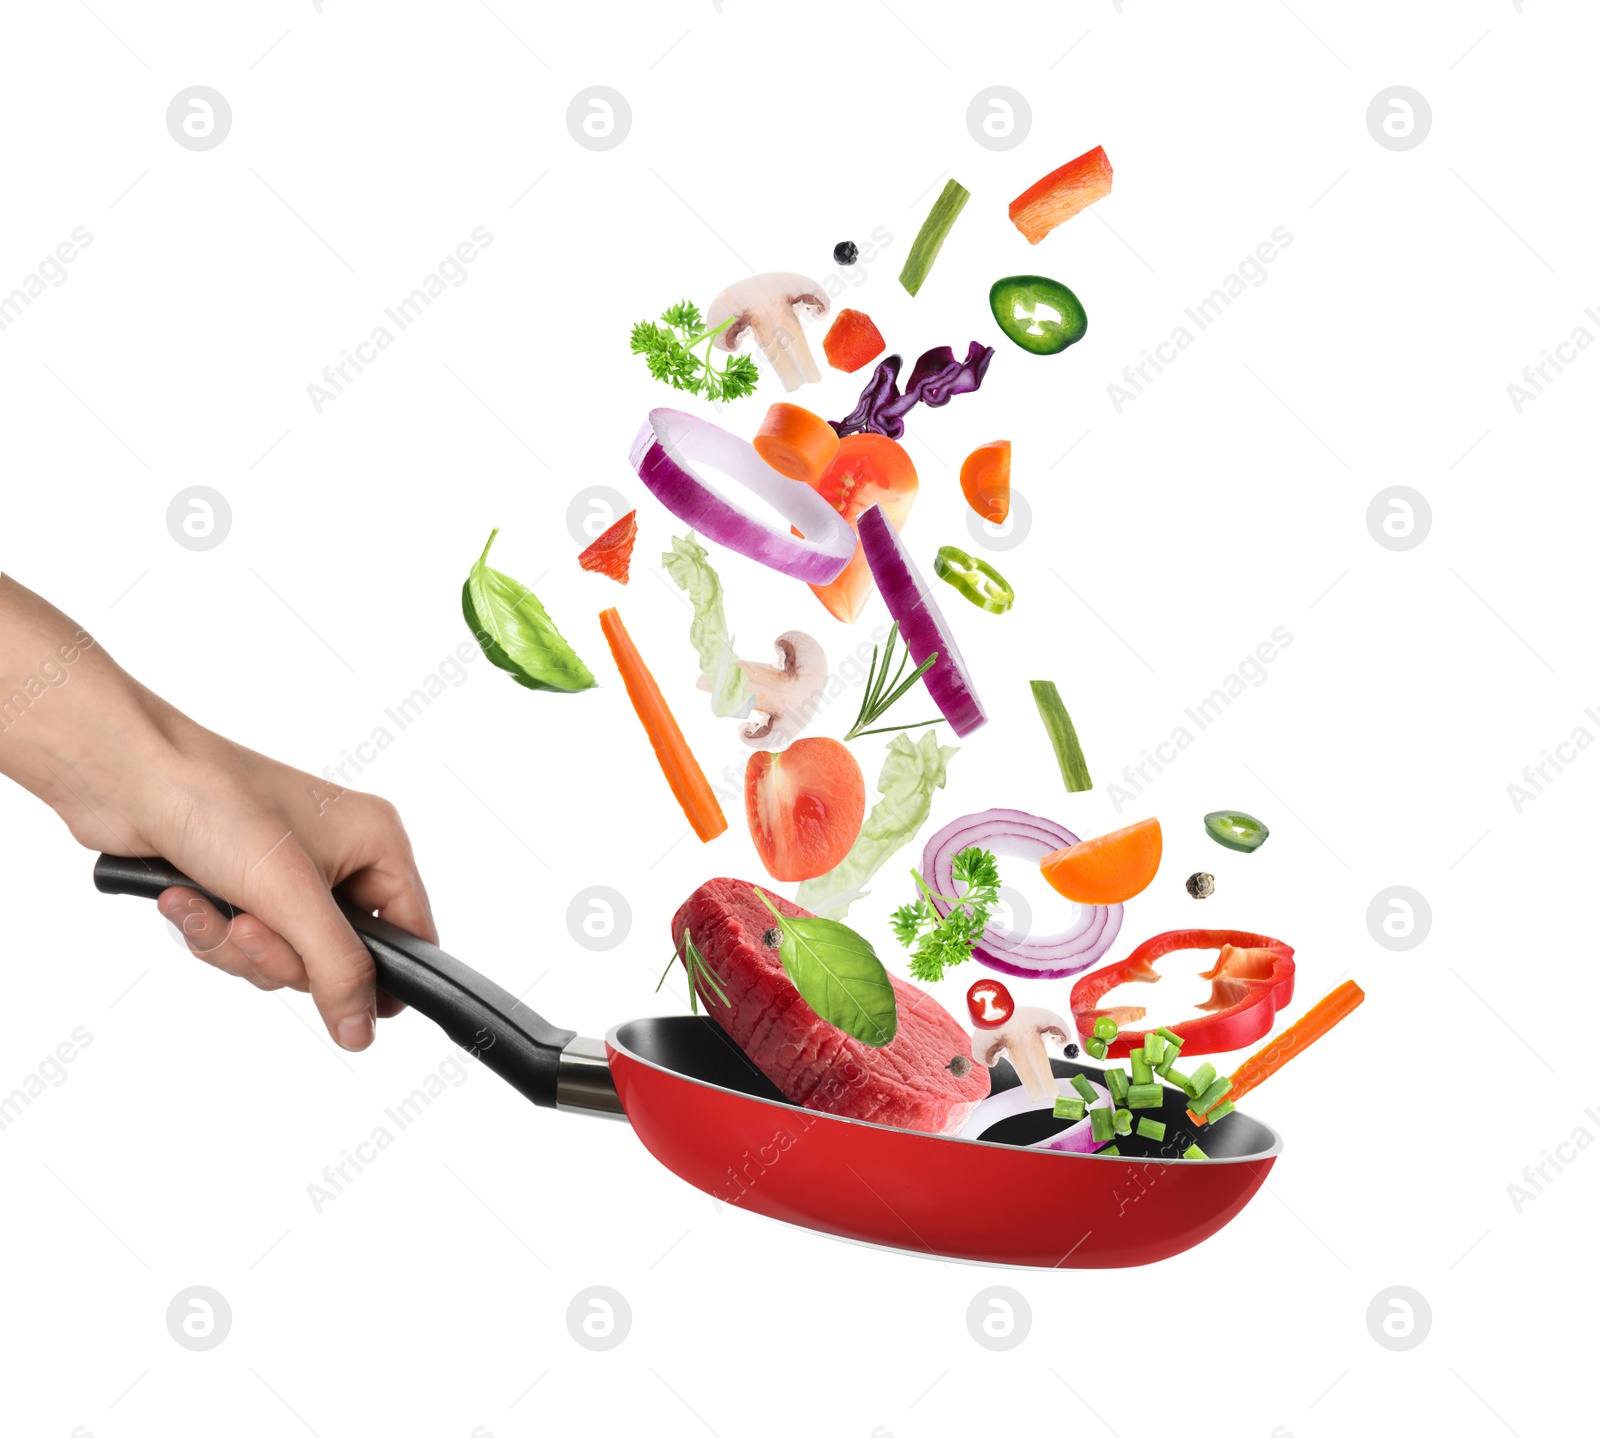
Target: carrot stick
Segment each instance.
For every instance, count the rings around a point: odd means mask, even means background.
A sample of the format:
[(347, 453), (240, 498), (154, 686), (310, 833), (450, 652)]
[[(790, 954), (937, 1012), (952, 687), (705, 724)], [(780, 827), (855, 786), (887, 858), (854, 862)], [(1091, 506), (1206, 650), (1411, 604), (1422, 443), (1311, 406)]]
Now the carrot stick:
[(600, 612), (601, 626), (622, 677), (627, 693), (654, 749), (661, 769), (695, 833), (705, 843), (727, 830), (726, 819), (702, 769), (692, 753), (657, 684), (623, 624), (615, 607)]
[[(1234, 1101), (1260, 1084), (1298, 1053), (1323, 1036), (1358, 1007), (1365, 998), (1364, 991), (1351, 979), (1338, 986), (1309, 1010), (1298, 1020), (1244, 1062), (1230, 1077), (1230, 1089), (1226, 1096), (1229, 1101)], [(1202, 1120), (1190, 1110), (1187, 1116), (1196, 1124)]]

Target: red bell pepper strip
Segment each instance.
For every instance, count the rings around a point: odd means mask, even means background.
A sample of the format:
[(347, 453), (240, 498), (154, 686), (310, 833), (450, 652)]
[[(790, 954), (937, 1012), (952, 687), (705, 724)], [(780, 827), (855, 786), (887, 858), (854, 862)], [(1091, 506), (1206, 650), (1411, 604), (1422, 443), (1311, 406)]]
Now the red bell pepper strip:
[(1160, 981), (1153, 962), (1177, 949), (1218, 949), (1218, 961), (1200, 976), (1212, 980), (1211, 998), (1199, 1006), (1204, 1015), (1167, 1026), (1183, 1041), (1182, 1056), (1233, 1051), (1262, 1038), (1270, 1031), (1276, 1011), (1292, 1002), (1295, 970), (1292, 947), (1270, 937), (1242, 931), (1192, 929), (1166, 932), (1147, 940), (1123, 960), (1086, 974), (1072, 987), (1071, 1008), (1076, 1028), (1084, 1038), (1092, 1037), (1096, 1019), (1107, 1016), (1118, 1024), (1118, 1034), (1107, 1050), (1107, 1058), (1124, 1057), (1143, 1044), (1146, 1031), (1131, 1026), (1146, 1015), (1146, 1008), (1129, 1006), (1099, 1007), (1101, 998), (1124, 983)]

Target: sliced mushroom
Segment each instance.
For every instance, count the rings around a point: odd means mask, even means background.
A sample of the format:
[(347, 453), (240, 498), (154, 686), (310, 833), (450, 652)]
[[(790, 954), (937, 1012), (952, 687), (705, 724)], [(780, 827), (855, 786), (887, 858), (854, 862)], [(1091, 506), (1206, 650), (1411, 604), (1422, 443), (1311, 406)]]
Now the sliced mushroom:
[(1029, 1097), (1041, 1107), (1052, 1105), (1059, 1092), (1046, 1047), (1047, 1037), (1063, 1047), (1069, 1039), (1069, 1024), (1058, 1013), (1038, 1007), (1022, 1007), (1000, 1028), (976, 1030), (973, 1034), (972, 1058), (992, 1068), (1002, 1055), (1009, 1059)]
[[(826, 653), (815, 639), (802, 631), (786, 631), (773, 642), (779, 662), (777, 666), (738, 660), (750, 687), (749, 720), (740, 727), (741, 738), (753, 749), (781, 749), (791, 742), (812, 718), (823, 699), (828, 676)], [(696, 686), (705, 691), (713, 686), (703, 674)]]
[(716, 338), (715, 345), (730, 352), (739, 348), (747, 331), (752, 333), (787, 392), (821, 379), (820, 371), (809, 349), (797, 309), (803, 309), (814, 318), (825, 316), (830, 310), (830, 302), (820, 283), (800, 274), (775, 272), (751, 276), (727, 287), (710, 303), (705, 322), (712, 329), (731, 319), (732, 323)]

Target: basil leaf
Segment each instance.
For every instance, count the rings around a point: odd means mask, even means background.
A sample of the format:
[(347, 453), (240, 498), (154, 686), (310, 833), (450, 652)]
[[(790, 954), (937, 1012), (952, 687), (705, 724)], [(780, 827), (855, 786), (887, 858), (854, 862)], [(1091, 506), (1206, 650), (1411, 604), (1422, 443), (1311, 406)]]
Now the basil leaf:
[(558, 692), (575, 692), (596, 686), (595, 678), (552, 623), (538, 598), (517, 580), (487, 565), (489, 551), (499, 531), (496, 527), (463, 586), (462, 603), (465, 620), (490, 661), (530, 689)]
[(785, 971), (804, 1001), (826, 1022), (868, 1046), (880, 1047), (892, 1042), (897, 1030), (897, 1009), (893, 986), (871, 943), (842, 923), (829, 919), (782, 916), (760, 889), (754, 890), (776, 917), (781, 936), (779, 957)]

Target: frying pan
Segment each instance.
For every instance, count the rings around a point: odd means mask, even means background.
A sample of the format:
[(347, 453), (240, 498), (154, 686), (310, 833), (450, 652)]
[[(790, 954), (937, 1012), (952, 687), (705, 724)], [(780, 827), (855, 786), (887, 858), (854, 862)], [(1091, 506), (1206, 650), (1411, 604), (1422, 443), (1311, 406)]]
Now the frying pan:
[[(1013, 1266), (1096, 1268), (1142, 1265), (1173, 1256), (1210, 1236), (1237, 1214), (1261, 1186), (1282, 1148), (1270, 1127), (1237, 1111), (1220, 1128), (1197, 1135), (1180, 1092), (1169, 1088), (1159, 1118), (1167, 1124), (1164, 1141), (1119, 1137), (1122, 1156), (1075, 1154), (1025, 1147), (1065, 1126), (1044, 1110), (1003, 1119), (981, 1141), (909, 1131), (827, 1114), (791, 1104), (709, 1017), (685, 1015), (636, 1019), (614, 1027), (602, 1042), (554, 1027), (496, 984), (444, 951), (342, 901), (345, 915), (372, 955), (380, 988), (436, 1022), (450, 1038), (540, 1107), (625, 1118), (654, 1157), (688, 1183), (735, 1206), (838, 1237), (924, 1256)], [(165, 861), (101, 855), (93, 873), (100, 892), (154, 898), (173, 885), (199, 888)], [(1101, 1079), (1102, 1069), (1056, 1059), (1055, 1074)], [(1003, 1062), (991, 1074), (994, 1092), (1016, 1085), (1016, 1074)], [(1207, 1162), (1178, 1157), (1197, 1140), (1209, 1156)], [(230, 918), (234, 906), (206, 894)]]

